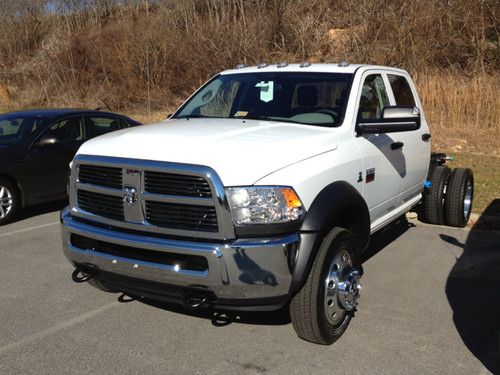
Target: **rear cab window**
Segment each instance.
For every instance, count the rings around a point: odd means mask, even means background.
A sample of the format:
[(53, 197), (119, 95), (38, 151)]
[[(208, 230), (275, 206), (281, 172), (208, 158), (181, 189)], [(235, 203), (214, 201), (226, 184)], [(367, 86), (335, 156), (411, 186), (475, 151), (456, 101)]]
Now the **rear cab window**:
[(403, 76), (391, 74), (386, 74), (391, 87), (394, 97), (396, 106), (397, 105), (416, 106), (416, 102), (414, 96), (412, 92), (411, 87), (406, 78)]

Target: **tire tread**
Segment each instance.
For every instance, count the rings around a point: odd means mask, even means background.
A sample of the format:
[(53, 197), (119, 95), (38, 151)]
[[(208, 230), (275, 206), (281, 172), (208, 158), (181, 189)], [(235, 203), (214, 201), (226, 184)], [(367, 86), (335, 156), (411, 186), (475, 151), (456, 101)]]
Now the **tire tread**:
[(467, 224), (467, 220), (463, 217), (463, 206), (465, 195), (465, 189), (464, 189), (468, 179), (471, 178), (473, 183), (473, 176), (472, 171), (468, 168), (455, 168), (450, 175), (446, 199), (445, 202), (445, 210), (446, 224), (453, 227), (463, 227)]
[(295, 295), (290, 304), (290, 314), (293, 326), (298, 336), (307, 341), (319, 344), (327, 345), (331, 344), (340, 337), (347, 327), (348, 322), (342, 330), (332, 337), (326, 333), (322, 326), (318, 321), (318, 309), (323, 307), (320, 304), (321, 296), (318, 292), (318, 287), (323, 270), (328, 259), (327, 255), (334, 241), (343, 239), (340, 237), (345, 236), (354, 243), (353, 237), (350, 232), (343, 228), (335, 227), (326, 235), (321, 244), (317, 253), (310, 272), (305, 284), (301, 290)]

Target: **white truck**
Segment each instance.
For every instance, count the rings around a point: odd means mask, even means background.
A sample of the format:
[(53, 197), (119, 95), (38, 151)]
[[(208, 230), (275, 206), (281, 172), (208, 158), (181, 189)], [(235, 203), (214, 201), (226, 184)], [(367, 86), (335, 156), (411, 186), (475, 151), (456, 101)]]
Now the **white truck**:
[(473, 178), (470, 169), (450, 169), (444, 165), (445, 155), (431, 155), (429, 128), (415, 87), (407, 71), (390, 67), (343, 64), (261, 64), (255, 67), (238, 67), (216, 75), (191, 96), (169, 119), (158, 124), (123, 130), (84, 143), (73, 160), (69, 185), (70, 203), (61, 213), (63, 247), (65, 255), (75, 268), (72, 277), (75, 282), (87, 282), (104, 291), (123, 292), (133, 296), (183, 304), (187, 308), (208, 308), (255, 311), (276, 310), (289, 305), (292, 324), (299, 337), (315, 343), (331, 344), (345, 332), (358, 304), (362, 267), (360, 256), (369, 244), (370, 235), (387, 225), (417, 205), (422, 207), (423, 221), (463, 227), (469, 219), (473, 195)]

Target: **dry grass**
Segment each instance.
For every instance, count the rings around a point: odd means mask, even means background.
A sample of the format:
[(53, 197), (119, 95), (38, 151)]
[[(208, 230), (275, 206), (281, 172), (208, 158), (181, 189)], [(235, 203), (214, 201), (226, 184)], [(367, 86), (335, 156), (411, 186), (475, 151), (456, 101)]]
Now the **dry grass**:
[(459, 72), (450, 73), (445, 72), (429, 72), (418, 74), (414, 77), (425, 111), (427, 119), (430, 124), (433, 136), (433, 149), (450, 152), (471, 152), (500, 155), (500, 98), (498, 88), (500, 74), (480, 75), (475, 75), (471, 77)]

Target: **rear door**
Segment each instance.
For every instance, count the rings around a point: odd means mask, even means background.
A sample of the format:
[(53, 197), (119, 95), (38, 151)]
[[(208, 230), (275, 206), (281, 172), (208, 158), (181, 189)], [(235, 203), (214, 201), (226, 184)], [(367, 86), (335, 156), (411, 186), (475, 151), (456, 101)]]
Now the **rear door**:
[[(58, 120), (42, 133), (34, 142), (30, 147), (29, 156), (29, 169), (31, 173), (30, 181), (35, 199), (39, 199), (64, 197), (69, 173), (69, 164), (79, 148), (83, 144), (87, 138), (87, 133), (84, 125), (82, 116), (73, 116), (62, 120)], [(57, 142), (53, 144), (40, 145), (36, 142), (45, 137), (55, 138)]]
[[(372, 223), (398, 207), (402, 181), (406, 174), (406, 161), (402, 149), (393, 150), (393, 144), (399, 141), (401, 133), (391, 133), (389, 134), (365, 134), (357, 137), (356, 141), (363, 156), (363, 195), (369, 209)], [(381, 119), (383, 107), (390, 105), (390, 97), (387, 89), (388, 83), (383, 71), (371, 70), (364, 73), (361, 80), (362, 88), (358, 95), (358, 105), (357, 113), (358, 119)]]
[(404, 152), (406, 167), (406, 173), (402, 182), (401, 197), (402, 203), (409, 201), (421, 192), (426, 179), (429, 165), (430, 153), (430, 140), (423, 135), (429, 133), (429, 129), (423, 111), (421, 104), (414, 88), (410, 83), (410, 78), (407, 74), (396, 72), (387, 73), (389, 85), (388, 89), (392, 105), (399, 105), (414, 106), (419, 109), (421, 116), (421, 128), (416, 130), (398, 133), (398, 140), (404, 144), (402, 151)]

